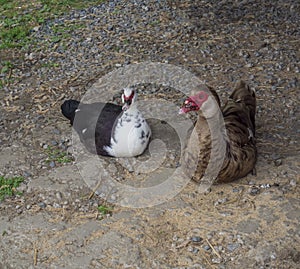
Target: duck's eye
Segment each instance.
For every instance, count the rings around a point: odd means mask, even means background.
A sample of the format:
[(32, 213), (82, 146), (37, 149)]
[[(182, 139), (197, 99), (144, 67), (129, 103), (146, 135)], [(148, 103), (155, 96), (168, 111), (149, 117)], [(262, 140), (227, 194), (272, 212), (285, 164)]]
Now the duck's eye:
[(190, 103), (186, 103), (185, 106), (186, 108), (190, 108), (191, 107), (191, 103), (189, 102)]

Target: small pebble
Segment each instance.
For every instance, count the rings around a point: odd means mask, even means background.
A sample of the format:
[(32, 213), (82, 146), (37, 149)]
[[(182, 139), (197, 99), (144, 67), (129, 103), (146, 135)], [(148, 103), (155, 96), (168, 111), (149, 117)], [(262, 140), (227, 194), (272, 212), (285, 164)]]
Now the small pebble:
[(41, 208), (46, 208), (47, 205), (45, 204), (47, 203), (41, 202), (37, 204), (39, 205), (38, 206)]
[(56, 193), (56, 198), (59, 200), (63, 199), (62, 198), (62, 194), (59, 192)]
[(256, 186), (252, 186), (249, 190), (250, 195), (254, 195), (252, 196), (256, 195), (260, 193), (260, 188)]
[(232, 212), (224, 211), (220, 211), (220, 213), (219, 211), (220, 215), (225, 216), (223, 217), (231, 216), (234, 214)]
[(217, 264), (221, 263), (221, 259), (219, 258), (213, 258), (212, 261), (212, 263)]
[(174, 235), (172, 239), (173, 241), (177, 241), (179, 239), (177, 235)]
[(190, 252), (193, 252), (194, 247), (192, 246), (188, 246), (187, 250)]
[[(38, 32), (41, 26), (36, 26), (32, 28), (33, 31)], [(29, 54), (32, 55), (32, 53)]]
[(53, 133), (58, 135), (61, 134), (60, 130), (56, 128), (54, 130), (53, 128)]
[(110, 197), (110, 198), (112, 202), (116, 201), (117, 198), (113, 193)]
[(214, 234), (214, 232), (211, 232), (206, 235), (208, 236), (206, 236), (208, 240), (211, 240), (213, 238)]
[(195, 243), (199, 243), (204, 239), (199, 236), (192, 236), (191, 239), (192, 242)]
[(204, 245), (203, 248), (203, 249), (207, 251), (211, 249), (212, 248), (208, 245)]
[(53, 203), (53, 207), (56, 208), (61, 208), (61, 205), (57, 203)]
[(42, 148), (44, 149), (48, 149), (48, 145), (46, 144), (42, 144)]
[(50, 167), (53, 168), (56, 166), (55, 162), (53, 161), (52, 160), (49, 164)]
[(136, 237), (137, 240), (140, 240), (144, 238), (145, 237), (144, 234), (138, 234)]
[(270, 157), (273, 158), (271, 159), (275, 161), (281, 158), (280, 155), (279, 155), (275, 153), (271, 154)]
[(191, 251), (195, 254), (196, 254), (200, 251), (199, 250), (198, 248), (193, 248), (193, 251)]
[(281, 165), (282, 165), (282, 159), (278, 159), (274, 161), (274, 165), (277, 167)]
[(189, 212), (185, 212), (184, 215), (184, 216), (188, 217), (192, 215), (193, 214)]
[(57, 146), (58, 144), (58, 142), (54, 140), (52, 140), (51, 143), (52, 146)]
[(233, 244), (229, 244), (228, 243), (227, 248), (230, 252), (232, 252), (241, 246), (239, 245), (241, 244), (235, 243), (231, 243)]
[(27, 178), (27, 177), (31, 177), (32, 176), (30, 172), (24, 171), (23, 172), (23, 176)]
[(23, 212), (23, 210), (21, 208), (17, 210), (17, 214), (22, 214)]
[(207, 188), (203, 193), (205, 195), (209, 194), (212, 190), (211, 188)]
[(238, 234), (237, 237), (237, 242), (242, 245), (244, 244), (244, 241), (242, 240), (242, 236)]
[(112, 25), (108, 25), (107, 28), (108, 31), (112, 31), (114, 28), (114, 26)]
[(222, 247), (221, 245), (216, 248), (221, 252), (224, 250), (223, 245)]
[(229, 200), (225, 197), (225, 198), (218, 199), (215, 203), (215, 205), (223, 204)]
[(240, 191), (241, 190), (237, 187), (234, 187), (232, 191), (235, 193)]
[(265, 189), (272, 187), (271, 186), (271, 185), (267, 183), (268, 184), (262, 184), (261, 183), (260, 188)]

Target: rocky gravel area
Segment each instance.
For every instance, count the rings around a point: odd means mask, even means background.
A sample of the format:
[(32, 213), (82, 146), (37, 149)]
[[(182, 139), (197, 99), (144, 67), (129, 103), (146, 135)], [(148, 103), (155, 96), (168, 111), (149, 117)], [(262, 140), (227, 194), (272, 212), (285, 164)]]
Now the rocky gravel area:
[[(298, 1), (251, 1), (120, 1), (114, 0), (80, 11), (72, 11), (59, 18), (49, 20), (31, 31), (36, 43), (24, 49), (0, 50), (0, 65), (9, 60), (13, 65), (11, 72), (0, 74), (4, 87), (0, 91), (0, 176), (22, 176), (26, 179), (19, 189), (24, 194), (0, 201), (0, 268), (296, 268), (300, 262), (299, 223), (299, 82), (300, 76), (299, 15), (300, 5)], [(104, 197), (94, 195), (81, 177), (72, 155), (72, 134), (70, 126), (60, 113), (60, 106), (64, 99), (80, 99), (98, 79), (114, 70), (145, 61), (168, 63), (188, 70), (216, 89), (223, 101), (228, 97), (235, 80), (245, 79), (257, 92), (257, 124), (258, 158), (256, 173), (231, 184), (214, 186), (206, 195), (198, 192), (197, 185), (191, 182), (176, 197), (158, 206), (140, 209), (125, 208), (107, 202)], [(163, 122), (152, 121), (155, 137), (162, 137), (168, 148), (167, 156), (161, 166), (165, 174), (178, 166), (180, 146), (176, 133)], [(138, 85), (140, 99), (161, 98), (179, 106), (185, 97), (175, 89), (159, 85)], [(143, 184), (142, 177), (130, 171), (130, 164), (122, 163), (127, 169), (122, 168), (116, 160), (106, 159), (109, 170), (119, 181), (138, 186)], [(61, 151), (69, 160), (61, 162), (50, 156)], [(113, 209), (104, 215), (97, 208), (102, 204)], [(119, 102), (119, 96), (111, 94), (110, 101)], [(152, 180), (158, 182), (164, 177), (159, 175)], [(144, 161), (143, 155), (136, 160)]]

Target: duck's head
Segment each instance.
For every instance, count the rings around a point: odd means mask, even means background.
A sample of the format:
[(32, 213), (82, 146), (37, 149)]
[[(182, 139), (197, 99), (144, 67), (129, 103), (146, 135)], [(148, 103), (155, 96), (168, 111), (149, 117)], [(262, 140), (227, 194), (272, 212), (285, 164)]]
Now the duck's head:
[(183, 104), (179, 111), (179, 114), (183, 114), (187, 113), (191, 111), (198, 111), (201, 109), (206, 118), (212, 117), (219, 111), (219, 107), (214, 97), (207, 92), (205, 91), (199, 91), (197, 94), (186, 99)]
[(179, 114), (182, 114), (187, 113), (191, 111), (198, 111), (204, 103), (208, 100), (209, 96), (209, 94), (203, 91), (201, 91), (197, 93), (197, 94), (186, 99), (183, 104), (179, 111)]
[(122, 99), (122, 103), (124, 104), (122, 108), (124, 110), (128, 110), (131, 105), (136, 101), (137, 97), (137, 95), (136, 91), (130, 88), (124, 88), (123, 91), (123, 93), (121, 97)]

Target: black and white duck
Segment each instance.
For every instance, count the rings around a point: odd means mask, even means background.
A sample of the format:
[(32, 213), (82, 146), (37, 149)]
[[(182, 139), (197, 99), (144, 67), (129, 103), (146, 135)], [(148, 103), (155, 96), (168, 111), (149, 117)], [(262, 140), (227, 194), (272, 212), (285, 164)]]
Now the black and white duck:
[(122, 157), (131, 157), (141, 155), (147, 147), (151, 136), (151, 129), (140, 111), (138, 110), (136, 102), (137, 98), (137, 92), (130, 88), (124, 88), (122, 96), (123, 106), (110, 103), (98, 103), (85, 104), (75, 100), (66, 100), (61, 107), (62, 113), (66, 118), (70, 120), (70, 123), (78, 134), (82, 143), (83, 143), (89, 152), (103, 156)]

